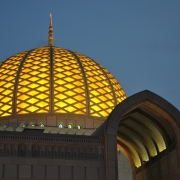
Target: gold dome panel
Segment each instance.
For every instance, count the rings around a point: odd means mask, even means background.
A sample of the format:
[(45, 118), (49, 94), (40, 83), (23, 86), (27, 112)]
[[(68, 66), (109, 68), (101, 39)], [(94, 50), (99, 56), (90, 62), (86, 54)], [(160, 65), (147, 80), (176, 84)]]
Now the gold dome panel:
[(16, 99), (15, 104), (16, 102), (16, 112), (17, 114), (38, 113), (47, 113), (49, 110), (49, 106), (50, 98), (49, 100), (50, 90), (49, 92), (50, 86), (50, 51), (48, 47), (42, 47), (44, 48), (40, 48), (30, 51), (24, 61), (19, 75), (17, 88)]
[(52, 114), (57, 113), (86, 115), (87, 116), (106, 117), (112, 111), (113, 107), (126, 98), (125, 93), (121, 86), (109, 71), (88, 57), (81, 54), (53, 46), (46, 46), (44, 47), (38, 48), (16, 54), (1, 63), (0, 68), (0, 117), (7, 116), (11, 116), (25, 114), (30, 114), (45, 113)]

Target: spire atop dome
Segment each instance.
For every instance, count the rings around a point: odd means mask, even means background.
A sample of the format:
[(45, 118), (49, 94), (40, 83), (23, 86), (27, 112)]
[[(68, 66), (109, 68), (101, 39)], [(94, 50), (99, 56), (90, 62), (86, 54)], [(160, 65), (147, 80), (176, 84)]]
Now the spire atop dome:
[(50, 12), (50, 23), (49, 30), (48, 35), (49, 33), (48, 40), (48, 45), (51, 46), (53, 45), (54, 38), (53, 37), (53, 33), (52, 20), (52, 15)]
[(50, 12), (50, 26), (52, 26), (52, 14)]

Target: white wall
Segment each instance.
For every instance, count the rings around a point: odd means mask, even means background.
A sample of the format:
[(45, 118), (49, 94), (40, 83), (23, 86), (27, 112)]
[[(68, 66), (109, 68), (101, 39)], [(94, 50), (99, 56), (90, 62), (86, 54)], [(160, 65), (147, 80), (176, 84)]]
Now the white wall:
[(124, 154), (120, 151), (117, 151), (118, 163), (118, 172), (119, 180), (132, 180), (132, 171), (131, 166), (128, 160)]

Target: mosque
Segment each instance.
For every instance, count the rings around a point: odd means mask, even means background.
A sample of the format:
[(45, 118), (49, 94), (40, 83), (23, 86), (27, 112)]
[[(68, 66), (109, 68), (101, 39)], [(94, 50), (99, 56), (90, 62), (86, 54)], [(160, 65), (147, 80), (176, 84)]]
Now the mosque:
[(53, 45), (53, 36), (52, 17), (50, 14), (50, 21), (48, 41), (48, 45), (18, 53), (8, 58), (0, 63), (0, 179), (9, 180), (24, 180), (28, 179), (37, 180), (150, 180), (180, 180), (180, 111), (164, 99), (152, 92), (145, 90), (128, 97), (122, 87), (114, 76), (104, 67), (85, 55), (58, 47)]

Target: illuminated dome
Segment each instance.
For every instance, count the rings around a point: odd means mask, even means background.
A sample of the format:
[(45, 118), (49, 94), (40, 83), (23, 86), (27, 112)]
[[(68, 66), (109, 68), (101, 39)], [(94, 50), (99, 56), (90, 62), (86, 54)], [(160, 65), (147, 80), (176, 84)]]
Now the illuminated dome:
[(126, 98), (125, 93), (121, 86), (109, 71), (93, 60), (88, 57), (81, 54), (64, 49), (53, 46), (46, 46), (23, 52), (14, 55), (2, 62), (0, 66), (0, 117), (21, 115), (26, 114), (54, 114), (58, 113), (65, 114), (76, 114), (88, 116), (105, 117), (109, 115), (113, 108), (120, 102)]

